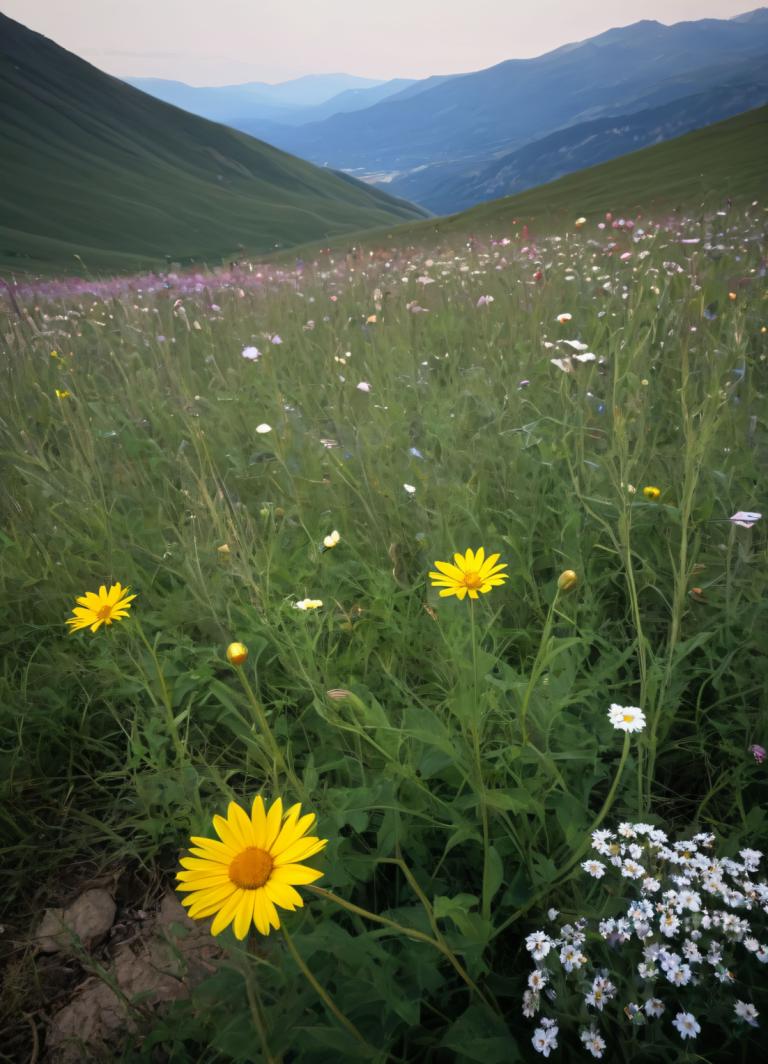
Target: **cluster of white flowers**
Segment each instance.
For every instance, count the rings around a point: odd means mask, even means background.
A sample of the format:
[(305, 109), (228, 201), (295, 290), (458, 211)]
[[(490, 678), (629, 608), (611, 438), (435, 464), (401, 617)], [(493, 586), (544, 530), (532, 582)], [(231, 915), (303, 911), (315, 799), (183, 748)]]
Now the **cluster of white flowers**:
[[(528, 935), (525, 945), (535, 964), (523, 996), (523, 1015), (536, 1018), (542, 1006), (542, 995), (554, 1003), (560, 997), (551, 983), (569, 981), (582, 1000), (576, 1007), (588, 1025), (580, 1029), (581, 1044), (592, 1057), (601, 1059), (607, 1045), (597, 1026), (600, 1013), (620, 995), (607, 967), (599, 965), (593, 951), (603, 954), (601, 961), (615, 965), (615, 955), (626, 943), (633, 954), (632, 967), (614, 975), (615, 983), (636, 988), (644, 1003), (630, 1002), (621, 1006), (629, 1022), (638, 1027), (667, 1013), (664, 996), (669, 994), (677, 1005), (682, 987), (704, 987), (709, 981), (726, 986), (735, 982), (735, 961), (748, 955), (761, 963), (768, 963), (768, 944), (759, 938), (754, 927), (768, 912), (768, 884), (755, 878), (763, 854), (753, 849), (739, 850), (739, 859), (714, 857), (715, 835), (700, 832), (687, 840), (671, 842), (664, 831), (648, 823), (622, 823), (614, 830), (595, 830), (592, 835), (592, 847), (596, 855), (582, 862), (584, 873), (607, 886), (612, 900), (624, 898), (620, 914), (597, 922), (597, 937), (586, 918), (562, 924), (556, 934), (539, 930)], [(547, 1057), (557, 1046), (558, 1025), (554, 1020), (542, 1018), (532, 1040), (535, 1049)], [(679, 1038), (694, 1039), (702, 1029), (694, 1013), (668, 1008)], [(753, 1003), (736, 1000), (733, 1010), (739, 1026), (758, 1027), (758, 1013)], [(589, 932), (595, 943), (588, 958), (585, 945)], [(559, 914), (551, 909), (548, 916), (553, 922)]]

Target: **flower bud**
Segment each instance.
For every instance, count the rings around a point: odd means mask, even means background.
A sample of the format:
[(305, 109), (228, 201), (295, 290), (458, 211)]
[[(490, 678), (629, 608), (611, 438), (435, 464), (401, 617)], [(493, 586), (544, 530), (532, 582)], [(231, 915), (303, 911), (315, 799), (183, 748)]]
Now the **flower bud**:
[(645, 486), (643, 489), (643, 494), (646, 498), (654, 501), (658, 500), (661, 494), (661, 490), (655, 486)]
[(243, 644), (239, 642), (232, 642), (227, 648), (226, 655), (229, 662), (233, 665), (238, 666), (243, 664), (246, 660), (248, 656), (248, 648)]
[(569, 569), (562, 572), (559, 577), (557, 583), (558, 590), (567, 592), (575, 588), (578, 582), (578, 578), (577, 573), (573, 570)]

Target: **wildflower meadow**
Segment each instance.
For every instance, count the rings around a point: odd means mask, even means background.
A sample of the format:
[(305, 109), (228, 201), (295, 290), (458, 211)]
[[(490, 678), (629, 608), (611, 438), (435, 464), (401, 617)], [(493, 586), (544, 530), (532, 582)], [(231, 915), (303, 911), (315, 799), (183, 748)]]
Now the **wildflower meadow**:
[[(0, 718), (4, 1046), (13, 1060), (57, 1046), (58, 1059), (198, 1062), (455, 1061), (747, 1061), (766, 1046), (768, 935), (766, 784), (768, 733), (768, 320), (764, 205), (625, 219), (593, 214), (543, 236), (509, 219), (500, 231), (417, 248), (380, 242), (306, 253), (305, 262), (241, 263), (208, 272), (21, 283), (0, 291)], [(173, 908), (174, 985), (162, 997), (119, 976), (116, 953), (138, 962), (143, 923), (162, 903)], [(68, 953), (40, 946), (43, 913), (62, 910), (95, 882), (113, 898), (114, 912), (97, 942), (63, 923)], [(62, 1031), (62, 1015), (97, 990), (100, 1000)], [(201, 942), (205, 962), (193, 978), (190, 942)], [(105, 1029), (106, 1000), (119, 1020)]]

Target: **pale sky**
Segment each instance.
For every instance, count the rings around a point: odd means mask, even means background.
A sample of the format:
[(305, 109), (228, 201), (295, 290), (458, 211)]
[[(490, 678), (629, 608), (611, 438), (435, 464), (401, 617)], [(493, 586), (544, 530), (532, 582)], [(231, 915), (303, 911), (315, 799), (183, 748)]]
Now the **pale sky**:
[(46, 35), (109, 73), (121, 76), (156, 76), (201, 85), (230, 84), (252, 80), (281, 81), (306, 74), (341, 72), (374, 78), (413, 77), (478, 70), (506, 59), (536, 56), (568, 42), (584, 39), (610, 28), (649, 18), (668, 23), (707, 17), (725, 18), (762, 6), (758, 0), (539, 0), (0, 0), (1, 12)]

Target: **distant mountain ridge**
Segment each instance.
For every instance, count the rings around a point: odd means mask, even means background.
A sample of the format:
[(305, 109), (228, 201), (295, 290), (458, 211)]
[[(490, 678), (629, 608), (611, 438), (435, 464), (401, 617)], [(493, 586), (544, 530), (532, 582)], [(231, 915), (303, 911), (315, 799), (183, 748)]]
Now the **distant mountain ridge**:
[[(754, 81), (743, 79), (657, 107), (624, 115), (598, 119), (565, 128), (492, 161), (475, 172), (468, 172), (464, 163), (432, 168), (429, 206), (436, 214), (445, 214), (469, 208), (481, 202), (514, 195), (527, 189), (537, 187), (571, 173), (682, 135), (768, 103), (768, 64), (761, 64), (753, 71)], [(407, 199), (416, 200), (420, 197), (420, 173), (379, 186)], [(445, 176), (441, 184), (437, 179), (437, 173), (441, 168)]]
[(227, 86), (199, 87), (178, 81), (143, 77), (123, 77), (124, 82), (156, 98), (202, 117), (225, 124), (260, 137), (272, 122), (293, 125), (319, 121), (336, 113), (352, 111), (370, 106), (415, 84), (412, 79), (396, 79), (380, 81), (341, 74), (309, 75), (278, 84), (255, 82)]
[(445, 165), (455, 171), (464, 164), (468, 176), (492, 164), (493, 160), (567, 127), (612, 116), (624, 116), (701, 94), (738, 76), (746, 64), (768, 64), (768, 9), (762, 8), (731, 20), (705, 19), (666, 26), (649, 20), (610, 30), (588, 40), (566, 45), (535, 59), (509, 60), (482, 71), (420, 84), (418, 93), (402, 92), (360, 112), (335, 115), (319, 123), (270, 131), (271, 142), (317, 163), (367, 175), (387, 175), (393, 191), (407, 188), (414, 200), (434, 210), (459, 209), (460, 201), (450, 204), (436, 190), (445, 184)]
[(343, 175), (320, 169), (243, 134), (169, 106), (109, 76), (39, 34), (0, 14), (0, 264), (24, 269), (76, 267), (79, 255), (90, 268), (131, 269), (169, 261), (214, 261), (243, 252), (258, 253), (340, 233), (417, 217), (424, 212)]

